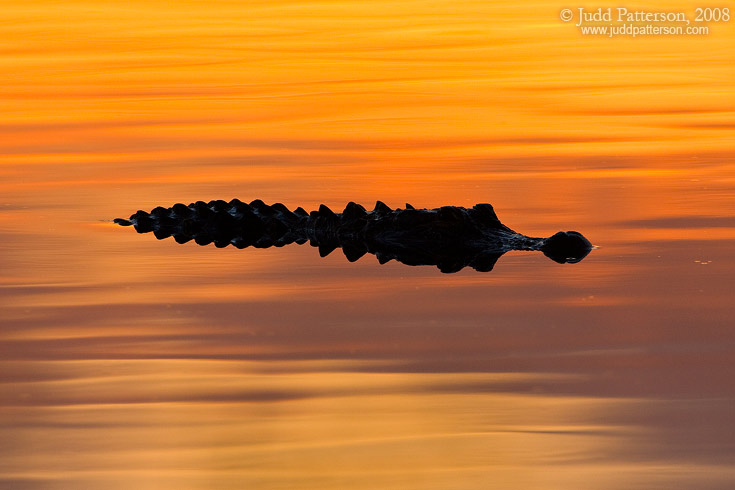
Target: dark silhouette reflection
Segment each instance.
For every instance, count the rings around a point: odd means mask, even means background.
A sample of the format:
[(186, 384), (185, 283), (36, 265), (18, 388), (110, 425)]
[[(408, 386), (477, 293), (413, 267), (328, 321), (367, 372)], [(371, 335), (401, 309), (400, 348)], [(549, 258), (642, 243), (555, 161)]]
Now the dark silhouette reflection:
[(483, 272), (491, 270), (501, 254), (513, 250), (537, 250), (558, 263), (577, 263), (593, 249), (591, 243), (577, 231), (559, 232), (548, 238), (533, 238), (518, 233), (501, 224), (490, 204), (478, 204), (472, 208), (449, 206), (433, 209), (416, 209), (407, 204), (405, 209), (391, 209), (379, 200), (372, 212), (351, 201), (341, 213), (335, 213), (324, 205), (308, 214), (302, 207), (290, 212), (281, 202), (269, 206), (258, 199), (248, 204), (235, 199), (229, 202), (219, 200), (207, 203), (200, 201), (188, 205), (176, 204), (170, 208), (157, 207), (150, 212), (138, 211), (128, 219), (115, 219), (115, 223), (125, 226), (133, 225), (138, 233), (153, 232), (158, 240), (172, 236), (179, 244), (193, 240), (200, 245), (214, 244), (218, 247), (225, 247), (231, 244), (238, 248), (255, 247), (260, 248), (308, 243), (318, 248), (322, 258), (339, 247), (351, 263), (367, 253), (375, 254), (381, 265), (393, 259), (408, 265), (435, 265), (444, 273), (456, 272), (467, 266)]

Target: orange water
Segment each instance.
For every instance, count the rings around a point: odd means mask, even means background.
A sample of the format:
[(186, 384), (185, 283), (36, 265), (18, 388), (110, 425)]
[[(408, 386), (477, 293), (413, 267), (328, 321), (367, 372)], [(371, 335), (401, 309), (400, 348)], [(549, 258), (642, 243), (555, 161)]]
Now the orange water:
[[(715, 489), (735, 486), (735, 332), (732, 328), (735, 227), (735, 89), (734, 23), (712, 23), (707, 37), (593, 38), (558, 20), (562, 5), (554, 2), (268, 2), (33, 2), (3, 5), (0, 108), (0, 488), (39, 489), (379, 488), (384, 489)], [(546, 236), (560, 229), (577, 229), (600, 247), (578, 265), (557, 265), (539, 254), (516, 252), (503, 256), (492, 273), (440, 274), (434, 267), (380, 266), (371, 255), (352, 265), (338, 251), (323, 260), (310, 246), (237, 250), (162, 242), (113, 225), (109, 220), (159, 205), (233, 197), (314, 208), (323, 202), (337, 210), (349, 200), (426, 207), (492, 202), (503, 223), (532, 236)], [(642, 2), (628, 7), (693, 11), (697, 4)]]

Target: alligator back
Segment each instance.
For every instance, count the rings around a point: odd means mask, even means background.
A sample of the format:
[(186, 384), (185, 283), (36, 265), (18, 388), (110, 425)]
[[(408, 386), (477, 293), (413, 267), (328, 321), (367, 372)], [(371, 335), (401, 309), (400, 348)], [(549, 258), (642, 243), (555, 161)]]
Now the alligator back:
[(347, 259), (352, 262), (369, 253), (375, 254), (381, 264), (393, 259), (409, 265), (436, 265), (444, 272), (454, 272), (469, 266), (481, 271), (489, 271), (501, 255), (510, 250), (541, 250), (545, 239), (528, 237), (514, 232), (499, 221), (491, 205), (479, 204), (471, 208), (449, 206), (433, 209), (416, 209), (409, 204), (403, 209), (391, 209), (379, 200), (371, 211), (351, 201), (340, 214), (323, 205), (308, 214), (301, 206), (292, 211), (280, 202), (269, 206), (259, 199), (246, 204), (234, 198), (229, 202), (219, 200), (207, 202), (199, 201), (188, 205), (176, 204), (169, 208), (157, 207), (149, 213), (141, 210), (126, 219), (115, 219), (116, 223), (124, 226), (133, 225), (139, 233), (153, 232), (157, 239), (172, 237), (179, 243), (193, 241), (200, 245), (205, 245), (266, 248), (271, 246), (280, 247), (293, 243), (302, 244), (308, 242), (319, 249), (321, 257), (340, 247)]

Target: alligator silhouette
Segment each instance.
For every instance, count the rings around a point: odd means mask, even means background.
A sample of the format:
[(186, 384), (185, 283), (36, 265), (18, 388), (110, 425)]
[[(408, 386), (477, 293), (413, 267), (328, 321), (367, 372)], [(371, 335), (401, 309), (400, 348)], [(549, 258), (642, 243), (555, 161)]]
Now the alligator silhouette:
[(471, 208), (448, 206), (432, 209), (416, 209), (407, 203), (405, 209), (391, 209), (379, 200), (372, 212), (351, 201), (341, 213), (335, 213), (324, 205), (309, 213), (300, 207), (292, 211), (280, 202), (269, 206), (259, 199), (245, 204), (236, 198), (229, 202), (219, 200), (207, 202), (199, 201), (188, 205), (176, 204), (169, 208), (157, 207), (149, 213), (139, 210), (128, 219), (114, 219), (115, 223), (125, 226), (133, 225), (138, 233), (152, 232), (158, 240), (172, 236), (179, 244), (193, 240), (200, 245), (214, 244), (218, 247), (234, 246), (238, 248), (254, 247), (258, 248), (279, 247), (293, 243), (302, 244), (308, 242), (319, 249), (320, 256), (325, 257), (337, 248), (341, 248), (348, 261), (354, 262), (367, 253), (375, 254), (381, 265), (393, 259), (408, 265), (435, 265), (444, 273), (456, 272), (467, 266), (482, 272), (491, 271), (500, 256), (511, 250), (537, 250), (558, 263), (575, 263), (583, 259), (593, 247), (585, 237), (575, 231), (559, 232), (548, 238), (534, 238), (517, 233), (501, 223), (490, 204), (478, 204)]

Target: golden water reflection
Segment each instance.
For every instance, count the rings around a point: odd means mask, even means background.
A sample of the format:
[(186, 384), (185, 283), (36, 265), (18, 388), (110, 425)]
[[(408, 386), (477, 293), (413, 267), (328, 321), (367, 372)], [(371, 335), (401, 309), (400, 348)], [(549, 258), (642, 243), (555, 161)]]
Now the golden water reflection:
[[(732, 23), (712, 24), (708, 37), (593, 38), (560, 21), (558, 2), (418, 1), (250, 1), (110, 2), (33, 0), (3, 6), (0, 106), (0, 487), (18, 489), (199, 489), (220, 488), (551, 489), (728, 489), (733, 487), (735, 377), (732, 297), (735, 176), (733, 136), (735, 103)], [(235, 197), (316, 209), (321, 202), (337, 210), (349, 201), (430, 207), (491, 202), (504, 224), (531, 236), (547, 236), (561, 229), (577, 229), (600, 247), (578, 264), (562, 267), (535, 253), (505, 254), (489, 275), (467, 270), (451, 275), (365, 258), (351, 265), (337, 252), (323, 259), (309, 246), (240, 251), (155, 240), (113, 225), (110, 220), (159, 205)], [(699, 5), (677, 0), (664, 7), (691, 11)], [(661, 2), (641, 1), (637, 7), (660, 11)]]
[[(545, 374), (437, 373), (359, 373), (359, 364), (328, 361), (287, 362), (274, 370), (272, 362), (162, 361), (86, 361), (42, 364), (55, 379), (39, 379), (16, 386), (4, 384), (5, 393), (16, 392), (15, 401), (4, 395), (3, 420), (13, 420), (12, 427), (4, 426), (8, 442), (33, 449), (21, 454), (6, 445), (2, 450), (6, 481), (26, 479), (43, 488), (59, 486), (60, 479), (76, 488), (94, 488), (101, 484), (110, 488), (212, 488), (354, 487), (359, 488), (474, 488), (498, 485), (508, 488), (618, 488), (622, 484), (642, 488), (647, 484), (686, 483), (686, 475), (705, 470), (713, 481), (733, 477), (730, 467), (687, 462), (686, 472), (666, 441), (659, 440), (661, 428), (701, 407), (673, 408), (670, 404), (643, 399), (604, 399), (574, 396), (557, 397), (536, 393), (512, 393), (508, 385), (542, 385), (567, 383), (566, 377)], [(707, 416), (727, 418), (728, 406), (709, 404)], [(672, 435), (689, 443), (698, 421)], [(645, 461), (652, 449), (674, 457), (668, 461)], [(709, 454), (698, 452), (696, 456), (705, 459)]]

